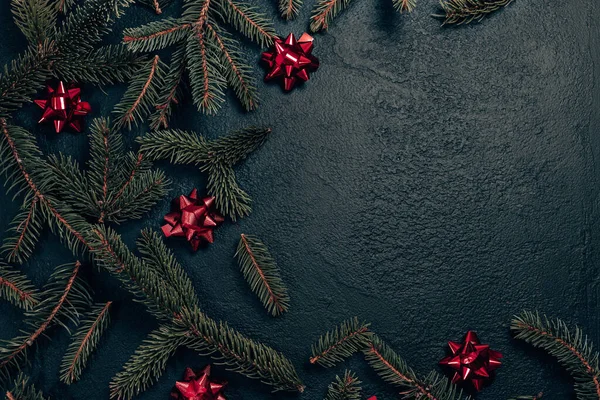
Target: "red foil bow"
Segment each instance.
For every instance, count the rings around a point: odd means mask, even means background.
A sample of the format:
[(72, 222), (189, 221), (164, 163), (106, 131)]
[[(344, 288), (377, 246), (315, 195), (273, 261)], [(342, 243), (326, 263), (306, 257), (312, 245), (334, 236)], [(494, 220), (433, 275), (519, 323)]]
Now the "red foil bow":
[(440, 361), (440, 365), (446, 366), (455, 371), (451, 381), (454, 383), (470, 381), (477, 391), (481, 390), (486, 380), (490, 378), (490, 373), (501, 366), (502, 353), (492, 350), (488, 344), (482, 344), (474, 331), (468, 331), (462, 344), (461, 343), (450, 341), (448, 342), (452, 355), (445, 358)]
[(186, 368), (184, 375), (183, 381), (177, 381), (174, 388), (171, 393), (171, 398), (179, 400), (226, 400), (226, 397), (222, 393), (227, 382), (216, 382), (210, 379), (211, 366), (207, 365), (201, 372), (197, 374), (190, 368)]
[(66, 125), (77, 132), (82, 132), (82, 118), (91, 111), (90, 103), (81, 101), (81, 89), (73, 85), (66, 89), (64, 83), (60, 81), (56, 90), (47, 85), (48, 99), (35, 100), (35, 103), (44, 110), (43, 114), (39, 122), (40, 123), (47, 121), (53, 121), (54, 126), (56, 133), (60, 133)]
[(284, 90), (288, 91), (292, 90), (298, 80), (307, 81), (310, 79), (309, 72), (315, 72), (319, 66), (319, 60), (312, 54), (314, 38), (305, 32), (298, 41), (291, 32), (284, 41), (277, 37), (274, 42), (274, 50), (262, 53), (262, 60), (267, 65), (270, 70), (265, 77), (265, 82), (279, 77), (283, 77), (282, 81)]
[(174, 199), (172, 203), (172, 212), (165, 215), (164, 220), (168, 223), (161, 227), (162, 230), (166, 237), (186, 237), (195, 252), (198, 248), (203, 241), (210, 243), (214, 242), (213, 232), (216, 226), (224, 221), (224, 217), (217, 213), (213, 208), (215, 197), (198, 198), (198, 194), (195, 188), (188, 196), (182, 195)]

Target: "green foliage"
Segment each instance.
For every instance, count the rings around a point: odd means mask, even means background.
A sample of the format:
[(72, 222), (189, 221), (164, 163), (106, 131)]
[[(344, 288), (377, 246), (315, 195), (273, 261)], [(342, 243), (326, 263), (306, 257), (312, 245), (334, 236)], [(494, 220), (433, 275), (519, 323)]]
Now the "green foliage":
[(37, 290), (26, 276), (20, 273), (4, 263), (0, 262), (0, 297), (25, 310), (32, 310), (39, 302), (39, 291)]
[(49, 0), (11, 0), (11, 10), (13, 14), (15, 23), (31, 44), (41, 44), (52, 38), (56, 22), (56, 18), (57, 10), (55, 5)]
[(336, 380), (329, 385), (327, 394), (324, 400), (359, 400), (361, 395), (361, 388), (360, 386), (361, 382), (353, 372), (346, 370), (343, 378), (336, 375)]
[(511, 321), (511, 329), (517, 338), (544, 350), (556, 358), (568, 371), (572, 375), (575, 382), (575, 391), (579, 400), (598, 399), (600, 391), (600, 371), (598, 367), (598, 352), (594, 351), (592, 344), (578, 327), (572, 330), (567, 326), (565, 322), (559, 319), (550, 320), (545, 316), (540, 316), (539, 314), (525, 311)]
[(372, 336), (372, 342), (369, 347), (363, 350), (367, 361), (383, 380), (392, 385), (402, 388), (403, 398), (417, 400), (425, 398), (430, 398), (440, 400), (458, 400), (463, 399), (462, 392), (446, 378), (433, 371), (428, 376), (423, 379), (418, 378), (414, 372), (399, 355), (376, 336)]
[(138, 139), (141, 146), (140, 151), (152, 160), (167, 159), (176, 164), (190, 164), (198, 166), (202, 172), (208, 173), (208, 179), (207, 190), (209, 195), (216, 197), (216, 206), (221, 213), (235, 220), (239, 217), (244, 217), (251, 212), (249, 196), (238, 186), (233, 169), (234, 165), (246, 158), (249, 154), (261, 146), (271, 132), (271, 129), (249, 128), (221, 138), (209, 141), (202, 136), (195, 133), (178, 130), (167, 130), (151, 132)]
[(127, 400), (144, 391), (159, 379), (165, 369), (167, 361), (173, 356), (177, 349), (184, 345), (189, 340), (189, 336), (180, 330), (175, 328), (171, 325), (163, 325), (148, 335), (148, 336), (123, 368), (111, 381), (110, 386), (112, 399)]
[(110, 321), (109, 308), (113, 302), (108, 302), (104, 304), (97, 304), (86, 314), (85, 318), (77, 330), (69, 347), (63, 358), (61, 366), (61, 381), (67, 384), (71, 384), (79, 379), (83, 371), (92, 352), (95, 350), (102, 335), (108, 327)]
[(279, 10), (281, 15), (284, 19), (289, 20), (296, 18), (298, 16), (300, 8), (302, 5), (302, 0), (279, 0)]
[(467, 24), (473, 21), (479, 21), (489, 14), (498, 10), (510, 4), (514, 0), (440, 0), (440, 6), (444, 12), (444, 15), (435, 15), (436, 17), (445, 19), (444, 20), (443, 24)]
[(115, 129), (119, 129), (125, 125), (131, 130), (132, 124), (136, 125), (144, 120), (152, 111), (157, 103), (159, 95), (159, 89), (164, 86), (164, 71), (165, 65), (160, 60), (158, 56), (155, 56), (138, 70), (135, 74), (120, 103), (115, 106), (113, 113), (117, 115), (115, 123)]
[(165, 8), (171, 4), (174, 0), (138, 0), (139, 3), (144, 5), (150, 8), (157, 14), (162, 14), (164, 8)]
[[(216, 113), (224, 101), (226, 88), (231, 86), (246, 111), (255, 109), (258, 101), (255, 84), (251, 74), (251, 69), (242, 57), (239, 42), (221, 28), (221, 24), (228, 24), (238, 31), (263, 47), (272, 44), (275, 34), (270, 20), (251, 6), (231, 0), (189, 0), (184, 3), (183, 11), (180, 18), (166, 18), (139, 27), (125, 29), (123, 42), (133, 51), (154, 52), (170, 47), (175, 48), (171, 66), (165, 81), (170, 83), (164, 85), (158, 96), (160, 100), (154, 104), (156, 112), (151, 119), (153, 128), (167, 128), (176, 92), (181, 88), (184, 67), (188, 72), (190, 86), (194, 103), (200, 111), (210, 114)], [(156, 3), (152, 0), (148, 1), (156, 8)], [(165, 105), (169, 106), (164, 113)]]
[(27, 329), (22, 330), (20, 335), (12, 339), (2, 341), (0, 347), (0, 375), (8, 376), (9, 368), (18, 368), (26, 359), (28, 349), (52, 327), (58, 325), (67, 328), (68, 323), (77, 324), (80, 315), (90, 304), (91, 300), (86, 286), (77, 277), (81, 263), (77, 262), (74, 266), (70, 264), (58, 266), (41, 294), (43, 300), (36, 304), (31, 310), (26, 312), (26, 320)]
[(347, 8), (351, 0), (319, 0), (315, 5), (312, 12), (311, 19), (310, 28), (312, 32), (316, 32), (328, 29), (330, 24), (337, 15), (345, 9)]
[(240, 240), (235, 256), (237, 259), (243, 274), (250, 286), (252, 291), (257, 294), (267, 311), (274, 316), (280, 315), (284, 312), (288, 311), (290, 299), (286, 288), (281, 277), (280, 271), (269, 251), (262, 241), (255, 236), (242, 234)]
[(356, 316), (355, 318), (345, 321), (339, 326), (328, 332), (320, 337), (317, 343), (312, 346), (312, 355), (310, 362), (313, 364), (317, 363), (326, 367), (331, 367), (358, 352), (366, 348), (370, 345), (373, 335), (369, 330), (370, 323), (360, 322)]
[(87, 171), (81, 171), (77, 162), (71, 158), (62, 155), (50, 156), (48, 162), (55, 177), (61, 184), (56, 186), (56, 192), (69, 206), (80, 214), (99, 222), (109, 221), (119, 223), (132, 219), (138, 219), (165, 195), (169, 181), (161, 170), (151, 170), (151, 163), (140, 154), (126, 153), (123, 146), (122, 136), (115, 127), (111, 128), (109, 120), (100, 118), (92, 121), (89, 137), (90, 145), (90, 158)]
[(5, 400), (46, 400), (42, 392), (36, 389), (33, 385), (29, 383), (29, 377), (27, 377), (23, 374), (19, 374), (15, 380), (12, 388), (8, 389), (5, 394)]
[(402, 13), (405, 12), (411, 12), (415, 9), (417, 1), (415, 0), (392, 0), (393, 2), (394, 9)]
[(9, 227), (9, 231), (13, 235), (7, 235), (1, 248), (2, 251), (9, 262), (15, 262), (22, 263), (31, 256), (36, 245), (42, 229), (46, 222), (45, 216), (40, 210), (39, 198), (28, 193), (19, 213), (13, 219)]

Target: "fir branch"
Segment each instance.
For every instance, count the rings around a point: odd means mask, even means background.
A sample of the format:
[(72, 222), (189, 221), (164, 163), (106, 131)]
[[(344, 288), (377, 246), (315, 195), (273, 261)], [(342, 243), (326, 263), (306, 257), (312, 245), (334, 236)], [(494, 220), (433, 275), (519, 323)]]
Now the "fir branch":
[(74, 267), (70, 264), (57, 267), (43, 293), (44, 300), (39, 303), (30, 311), (26, 313), (27, 323), (34, 331), (23, 331), (21, 335), (8, 341), (3, 341), (0, 351), (0, 374), (6, 375), (10, 366), (18, 367), (26, 357), (27, 349), (43, 335), (48, 328), (54, 325), (66, 326), (63, 320), (76, 321), (80, 311), (89, 305), (90, 299), (86, 289), (81, 283), (76, 280), (81, 265), (78, 261)]
[(359, 400), (361, 393), (360, 381), (353, 372), (346, 370), (343, 378), (336, 375), (336, 380), (329, 385), (327, 394), (324, 400)]
[(250, 214), (250, 197), (238, 186), (232, 166), (238, 163), (263, 144), (271, 132), (271, 129), (253, 128), (248, 128), (209, 142), (203, 137), (192, 132), (173, 130), (158, 131), (149, 133), (137, 140), (141, 145), (141, 151), (152, 160), (167, 159), (176, 164), (191, 164), (200, 167), (201, 171), (208, 173), (207, 191), (211, 195), (216, 197), (216, 205), (221, 213), (234, 219)]
[(12, 388), (9, 389), (5, 394), (5, 400), (46, 400), (42, 392), (36, 389), (33, 385), (29, 383), (29, 378), (21, 373), (15, 380)]
[(535, 313), (525, 311), (511, 321), (511, 328), (516, 338), (522, 340), (536, 347), (541, 348), (556, 358), (567, 370), (573, 376), (577, 398), (581, 400), (588, 399), (600, 399), (600, 371), (598, 367), (598, 352), (594, 351), (592, 344), (578, 327), (571, 331), (561, 319), (550, 320), (546, 317)]
[[(42, 229), (45, 222), (44, 216), (39, 209), (39, 198), (29, 196), (25, 199), (25, 203), (21, 208), (21, 212), (15, 216), (9, 227), (8, 233), (1, 248), (6, 258), (10, 262), (17, 262), (21, 264), (27, 260), (31, 255), (39, 238)], [(13, 235), (9, 235), (12, 231)]]
[(4, 71), (0, 76), (0, 118), (8, 118), (12, 112), (20, 108), (23, 104), (31, 101), (31, 96), (35, 95), (40, 87), (52, 76), (52, 59), (56, 52), (56, 48), (52, 42), (45, 42), (35, 48), (30, 48), (22, 55), (11, 62), (10, 66), (5, 66)]
[(138, 0), (139, 3), (144, 5), (150, 8), (158, 15), (162, 14), (164, 8), (165, 8), (170, 5), (173, 1), (174, 0)]
[(394, 9), (402, 13), (405, 12), (411, 12), (415, 9), (417, 0), (392, 0), (393, 2)]
[(88, 52), (71, 55), (69, 54), (57, 59), (53, 65), (56, 75), (64, 81), (76, 81), (82, 83), (88, 82), (98, 85), (103, 85), (129, 81), (133, 76), (141, 67), (146, 62), (146, 58), (135, 54), (129, 50), (123, 45), (107, 45)]
[(208, 23), (206, 26), (212, 41), (213, 39), (221, 52), (221, 64), (223, 67), (223, 75), (227, 80), (228, 84), (235, 92), (243, 107), (248, 111), (255, 110), (258, 105), (255, 83), (251, 75), (251, 69), (241, 58), (242, 56), (234, 40), (216, 26)]
[(235, 256), (237, 259), (243, 274), (250, 286), (252, 291), (257, 294), (267, 311), (274, 316), (278, 316), (289, 309), (289, 296), (286, 288), (280, 275), (280, 271), (265, 245), (257, 237), (249, 235), (242, 234)]
[(75, 4), (77, 0), (58, 0), (55, 5), (56, 10), (60, 13), (64, 15), (66, 15), (72, 8)]
[(178, 104), (181, 96), (180, 89), (183, 84), (184, 75), (186, 67), (185, 56), (186, 49), (184, 45), (180, 45), (174, 52), (171, 61), (170, 67), (163, 86), (158, 93), (160, 93), (155, 112), (151, 116), (150, 128), (154, 130), (159, 129), (166, 129), (169, 125), (168, 121), (172, 114), (174, 105)]
[(109, 309), (112, 303), (110, 300), (108, 303), (96, 305), (87, 315), (85, 319), (74, 335), (73, 340), (63, 358), (61, 366), (61, 381), (67, 384), (71, 384), (79, 379), (92, 352), (95, 350), (102, 335), (108, 327), (110, 320)]
[(110, 398), (120, 400), (128, 400), (149, 388), (154, 383), (158, 380), (164, 371), (168, 360), (173, 356), (177, 349), (184, 345), (189, 339), (189, 335), (182, 334), (181, 330), (174, 329), (172, 325), (163, 325), (148, 335), (148, 336), (119, 373), (111, 380), (110, 387), (111, 391)]
[(266, 384), (273, 386), (275, 391), (293, 391), (304, 392), (304, 387), (297, 374), (292, 363), (280, 353), (261, 343), (256, 342), (244, 336), (230, 327), (224, 322), (217, 322), (209, 318), (196, 307), (191, 310), (183, 309), (180, 318), (174, 319), (174, 323), (183, 331), (193, 336), (186, 345), (190, 348), (197, 351), (202, 355), (212, 355), (217, 364), (226, 365), (230, 370), (240, 373), (249, 378), (257, 379)]
[(25, 310), (32, 310), (39, 302), (39, 293), (27, 277), (23, 275), (4, 263), (0, 263), (0, 297)]
[(261, 13), (254, 7), (245, 5), (234, 0), (219, 0), (220, 10), (219, 14), (225, 21), (229, 23), (237, 30), (262, 47), (268, 47), (274, 42), (276, 35), (274, 28), (272, 26), (271, 19)]
[(113, 128), (119, 130), (122, 126), (127, 125), (128, 129), (132, 129), (132, 123), (136, 125), (149, 115), (158, 98), (158, 90), (163, 84), (163, 71), (164, 65), (157, 55), (139, 70), (125, 93), (120, 103), (115, 106), (113, 113), (118, 115)]
[(467, 24), (473, 21), (479, 21), (488, 15), (510, 4), (514, 0), (440, 0), (440, 6), (444, 12), (444, 15), (433, 15), (436, 17), (445, 19), (444, 20), (443, 24)]
[(160, 50), (178, 43), (185, 41), (191, 32), (192, 24), (184, 22), (180, 19), (166, 18), (162, 20), (149, 23), (149, 24), (134, 28), (128, 28), (124, 30), (124, 36), (123, 41), (130, 50), (138, 52), (147, 52)]
[(319, 0), (313, 9), (311, 19), (310, 28), (312, 32), (316, 32), (328, 29), (329, 25), (336, 16), (348, 6), (351, 0)]
[(361, 324), (356, 316), (355, 318), (343, 322), (340, 326), (320, 337), (317, 343), (312, 346), (312, 356), (310, 359), (311, 364), (317, 363), (326, 367), (330, 367), (358, 352), (370, 346), (373, 335), (369, 330), (370, 324), (363, 322)]
[(279, 0), (278, 4), (280, 13), (284, 19), (289, 20), (296, 18), (298, 16), (300, 8), (302, 5), (302, 0)]
[(15, 23), (32, 46), (37, 46), (52, 38), (56, 21), (56, 9), (50, 0), (11, 0), (11, 10), (13, 14)]
[(433, 371), (424, 379), (419, 379), (414, 372), (406, 363), (403, 359), (377, 337), (373, 336), (372, 341), (369, 347), (363, 350), (367, 361), (383, 380), (395, 386), (403, 388), (403, 394), (405, 399), (411, 399), (418, 400), (422, 399), (437, 400), (458, 400), (462, 399), (462, 391), (457, 390), (456, 386), (452, 384), (449, 380)]
[(189, 74), (192, 96), (199, 111), (203, 111), (208, 114), (215, 114), (224, 101), (224, 92), (226, 88), (226, 81), (221, 72), (220, 66), (217, 62), (218, 58), (218, 48), (213, 41), (207, 40), (204, 30), (204, 26), (195, 30), (195, 34), (188, 38), (186, 47), (188, 60), (187, 67)]

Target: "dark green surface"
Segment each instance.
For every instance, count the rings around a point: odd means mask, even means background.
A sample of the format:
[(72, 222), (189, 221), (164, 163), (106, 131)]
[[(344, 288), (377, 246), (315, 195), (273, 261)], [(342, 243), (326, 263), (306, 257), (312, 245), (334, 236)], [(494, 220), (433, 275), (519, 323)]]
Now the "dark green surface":
[[(437, 367), (448, 339), (459, 340), (468, 328), (506, 356), (494, 383), (477, 396), (483, 400), (502, 400), (512, 395), (545, 392), (547, 400), (573, 397), (569, 377), (549, 357), (511, 339), (508, 327), (510, 317), (524, 308), (540, 310), (582, 326), (594, 341), (600, 343), (597, 309), (598, 219), (600, 96), (599, 6), (595, 0), (538, 3), (520, 0), (482, 23), (458, 28), (443, 28), (428, 14), (437, 11), (435, 1), (421, 1), (414, 15), (397, 16), (387, 0), (357, 0), (324, 35), (317, 35), (315, 52), (322, 66), (307, 85), (286, 96), (276, 85), (259, 85), (263, 104), (258, 111), (246, 115), (233, 100), (215, 117), (202, 117), (187, 103), (176, 117), (176, 126), (196, 130), (212, 137), (251, 124), (270, 126), (275, 131), (269, 142), (238, 170), (240, 183), (254, 198), (254, 212), (249, 218), (219, 228), (215, 244), (193, 255), (183, 242), (168, 242), (196, 284), (205, 312), (280, 350), (292, 359), (308, 388), (303, 396), (270, 394), (268, 387), (216, 368), (214, 373), (229, 380), (228, 399), (295, 398), (322, 399), (328, 383), (345, 367), (327, 370), (307, 364), (311, 343), (327, 329), (353, 314), (363, 318), (421, 374)], [(91, 267), (87, 270), (98, 300), (114, 300), (113, 324), (80, 382), (70, 387), (57, 383), (58, 368), (69, 338), (63, 331), (37, 349), (31, 369), (35, 382), (54, 399), (107, 399), (109, 382), (156, 323), (111, 278)], [(280, 265), (292, 299), (291, 312), (279, 319), (270, 318), (249, 290), (232, 256), (241, 232), (256, 234), (264, 240)], [(83, 162), (88, 155), (85, 135), (54, 134), (49, 127), (34, 124), (41, 112), (30, 105), (16, 115), (16, 121), (34, 130), (44, 151), (72, 153)], [(56, 265), (74, 260), (71, 253), (46, 232), (35, 256), (23, 269), (40, 286)], [(185, 351), (171, 361), (163, 378), (139, 399), (164, 399), (187, 364), (199, 368), (208, 361)], [(7, 62), (22, 51), (25, 42), (11, 20), (7, 0), (0, 5), (0, 63)], [(359, 356), (348, 363), (365, 383), (366, 394), (378, 394), (381, 400), (399, 397), (370, 371)], [(174, 181), (172, 197), (204, 185), (204, 179), (194, 168), (163, 166)], [(165, 198), (143, 222), (127, 223), (118, 228), (130, 245), (142, 227), (158, 228), (170, 201)], [(84, 89), (96, 115), (107, 115), (124, 88)], [(0, 306), (0, 338), (11, 338), (19, 328), (20, 312), (4, 302)], [(295, 23), (276, 22), (280, 33), (302, 33), (310, 15), (310, 0)], [(146, 9), (135, 7), (118, 24), (119, 29), (157, 18)], [(1, 227), (7, 225), (17, 209), (2, 193)], [(264, 2), (264, 11), (276, 17), (276, 3)], [(246, 53), (258, 62), (260, 50), (249, 46)], [(258, 67), (254, 74), (260, 79), (264, 72)]]

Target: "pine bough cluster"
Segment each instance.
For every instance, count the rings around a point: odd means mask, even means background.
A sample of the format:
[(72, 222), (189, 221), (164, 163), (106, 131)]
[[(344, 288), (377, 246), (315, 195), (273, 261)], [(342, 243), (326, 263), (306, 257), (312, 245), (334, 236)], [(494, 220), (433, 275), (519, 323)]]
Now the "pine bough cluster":
[[(27, 130), (9, 123), (10, 114), (32, 98), (50, 77), (103, 84), (125, 80), (140, 66), (151, 69), (160, 64), (158, 58), (142, 59), (121, 46), (98, 46), (112, 21), (130, 4), (131, 0), (88, 0), (77, 7), (69, 0), (58, 10), (50, 0), (12, 0), (15, 21), (30, 42), (30, 48), (0, 74), (0, 167), (9, 191), (24, 200), (22, 210), (14, 219), (2, 248), (4, 255), (13, 262), (22, 263), (31, 256), (41, 231), (47, 225), (77, 257), (89, 257), (95, 264), (108, 270), (162, 323), (161, 327), (152, 333), (111, 384), (112, 398), (128, 399), (146, 388), (159, 377), (169, 356), (181, 345), (210, 356), (232, 370), (270, 385), (276, 390), (303, 391), (303, 386), (292, 364), (280, 353), (241, 334), (223, 322), (213, 320), (201, 311), (191, 281), (156, 232), (144, 231), (138, 243), (138, 255), (131, 252), (107, 222), (119, 223), (140, 216), (165, 194), (168, 182), (161, 171), (152, 168), (151, 163), (160, 153), (176, 161), (196, 164), (209, 174), (209, 188), (221, 199), (220, 208), (233, 218), (249, 213), (249, 198), (236, 184), (232, 167), (264, 142), (269, 130), (251, 129), (211, 142), (195, 134), (186, 136), (178, 143), (183, 152), (169, 153), (170, 149), (142, 145), (140, 153), (125, 152), (119, 129), (136, 118), (97, 119), (93, 121), (90, 136), (90, 160), (83, 171), (73, 159), (60, 155), (45, 158), (37, 146), (35, 137)], [(78, 379), (109, 323), (111, 302), (93, 304), (91, 292), (80, 276), (81, 263), (58, 266), (45, 288), (39, 290), (20, 272), (7, 264), (0, 264), (0, 296), (24, 310), (26, 325), (18, 336), (0, 344), (0, 375), (6, 377), (26, 364), (31, 347), (60, 325), (74, 332), (61, 366), (61, 380), (70, 384)], [(15, 398), (42, 399), (41, 395), (21, 378), (14, 387)], [(56, 26), (58, 12), (65, 14), (60, 25)], [(166, 139), (174, 132), (162, 131)], [(145, 92), (152, 90), (144, 84)], [(125, 100), (133, 98), (126, 93)]]

